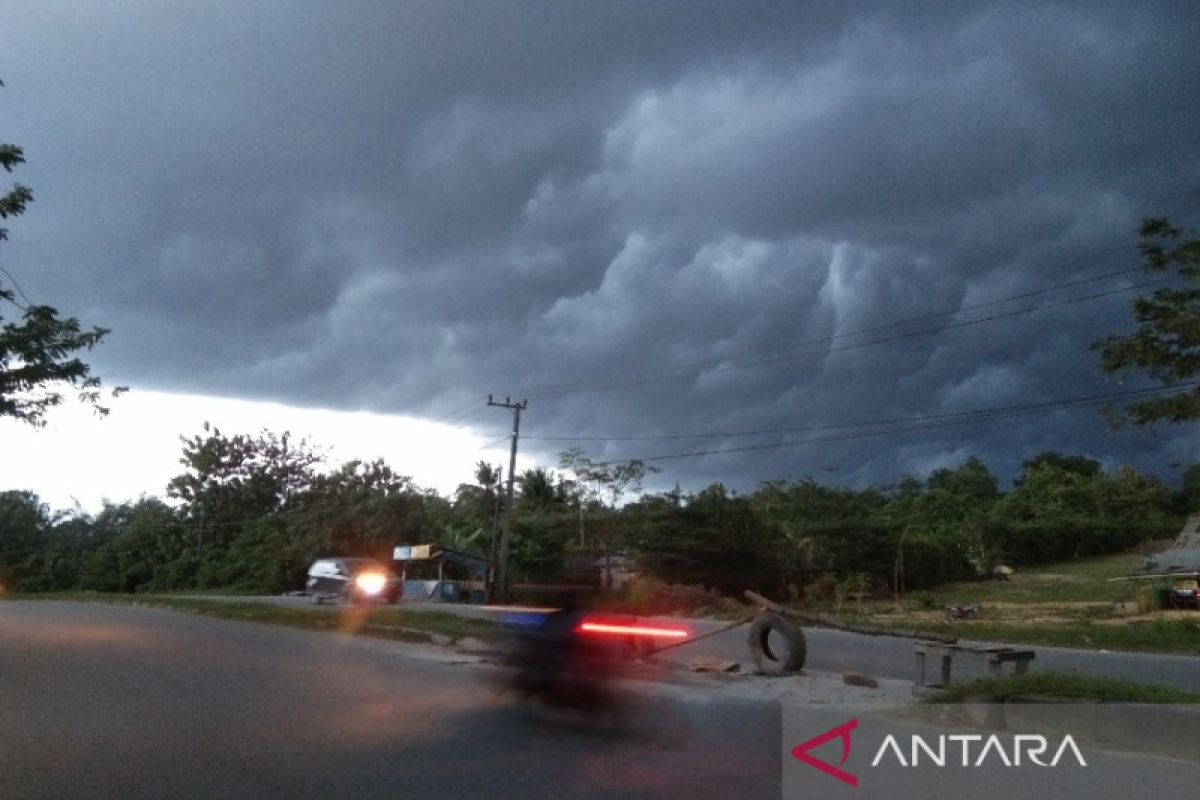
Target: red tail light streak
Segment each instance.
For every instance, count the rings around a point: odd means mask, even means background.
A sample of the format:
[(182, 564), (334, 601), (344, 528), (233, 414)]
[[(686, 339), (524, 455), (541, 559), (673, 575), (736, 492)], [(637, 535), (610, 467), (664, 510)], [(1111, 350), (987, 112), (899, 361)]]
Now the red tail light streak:
[(630, 624), (616, 621), (593, 619), (585, 619), (576, 626), (575, 631), (580, 634), (612, 635), (623, 636), (641, 636), (672, 639), (682, 639), (691, 636), (691, 631), (685, 628), (644, 624)]

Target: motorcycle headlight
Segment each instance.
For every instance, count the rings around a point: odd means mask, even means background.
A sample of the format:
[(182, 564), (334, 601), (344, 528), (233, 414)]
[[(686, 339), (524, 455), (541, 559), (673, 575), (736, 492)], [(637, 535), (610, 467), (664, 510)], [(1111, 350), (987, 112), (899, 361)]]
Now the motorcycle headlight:
[(359, 574), (355, 579), (355, 584), (357, 589), (362, 592), (369, 595), (377, 595), (382, 592), (386, 584), (386, 578), (383, 574), (377, 573), (370, 572)]

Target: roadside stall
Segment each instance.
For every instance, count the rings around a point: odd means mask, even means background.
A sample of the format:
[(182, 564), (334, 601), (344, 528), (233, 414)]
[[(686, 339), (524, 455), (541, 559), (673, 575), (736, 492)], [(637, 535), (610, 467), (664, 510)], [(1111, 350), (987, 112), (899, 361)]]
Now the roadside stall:
[(1147, 557), (1143, 569), (1137, 573), (1110, 581), (1139, 581), (1141, 588), (1138, 592), (1137, 611), (1144, 613), (1152, 609), (1200, 609), (1200, 515), (1193, 515), (1188, 520), (1171, 549)]
[(485, 602), (488, 561), (481, 557), (431, 544), (394, 547), (393, 558), (401, 578), (401, 595), (404, 600), (481, 603)]

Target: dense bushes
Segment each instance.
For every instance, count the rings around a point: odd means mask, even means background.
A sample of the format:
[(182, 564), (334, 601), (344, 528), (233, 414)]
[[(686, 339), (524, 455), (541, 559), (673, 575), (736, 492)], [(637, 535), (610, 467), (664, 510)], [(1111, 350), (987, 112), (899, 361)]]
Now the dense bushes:
[[(710, 604), (749, 588), (796, 599), (823, 579), (836, 585), (868, 575), (871, 592), (914, 590), (987, 572), (996, 563), (1023, 565), (1122, 551), (1145, 539), (1171, 537), (1179, 528), (1184, 497), (1126, 467), (1106, 472), (1090, 459), (1048, 453), (1031, 460), (1007, 494), (978, 458), (888, 487), (860, 490), (823, 486), (811, 480), (770, 482), (743, 496), (717, 483), (695, 494), (674, 491), (644, 496), (626, 491), (627, 473), (592, 469), (583, 457), (572, 462), (576, 481), (535, 469), (520, 477), (521, 493), (513, 513), (512, 563), (516, 581), (545, 583), (564, 578), (576, 582), (597, 564), (616, 556), (643, 576), (628, 589), (648, 608), (668, 613)], [(269, 592), (300, 588), (308, 563), (324, 555), (359, 555), (387, 559), (394, 545), (433, 542), (487, 556), (501, 495), (497, 475), (485, 465), (449, 499), (418, 488), (380, 462), (351, 462), (326, 474), (315, 472), (321, 459), (285, 436), (226, 437), (214, 429), (184, 442), (185, 473), (170, 481), (174, 507), (154, 497), (106, 507), (99, 515), (53, 514), (29, 492), (0, 492), (0, 583), (25, 592), (81, 589), (130, 592), (214, 587)]]
[(742, 610), (743, 606), (735, 599), (698, 585), (671, 583), (645, 574), (631, 579), (608, 605), (612, 610), (651, 615), (701, 616), (715, 613), (734, 614)]

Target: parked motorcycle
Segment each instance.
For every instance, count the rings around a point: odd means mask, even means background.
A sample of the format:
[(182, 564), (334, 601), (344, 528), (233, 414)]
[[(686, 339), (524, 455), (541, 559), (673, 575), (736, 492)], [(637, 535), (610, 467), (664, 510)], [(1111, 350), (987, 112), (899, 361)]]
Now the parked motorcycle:
[(949, 621), (977, 618), (982, 616), (982, 605), (978, 604), (960, 604), (946, 607), (946, 620)]

